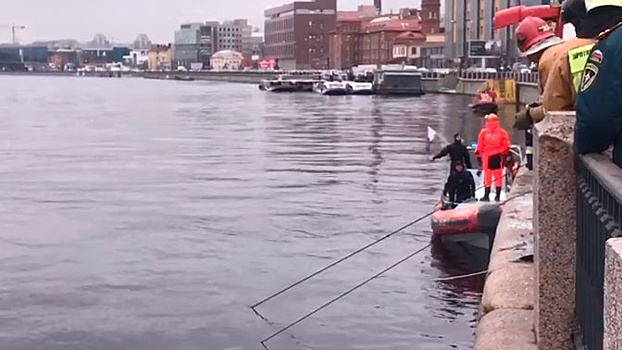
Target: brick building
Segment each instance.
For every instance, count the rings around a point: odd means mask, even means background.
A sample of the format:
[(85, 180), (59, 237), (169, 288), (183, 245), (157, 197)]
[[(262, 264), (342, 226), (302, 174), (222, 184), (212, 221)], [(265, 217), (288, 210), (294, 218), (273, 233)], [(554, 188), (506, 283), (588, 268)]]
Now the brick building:
[(362, 64), (381, 64), (396, 63), (423, 66), (430, 63), (427, 57), (438, 52), (428, 48), (439, 46), (442, 51), (443, 42), (439, 44), (437, 40), (428, 41), (427, 36), (431, 34), (437, 35), (442, 32), (440, 24), (440, 0), (422, 0), (422, 9), (400, 9), (397, 15), (378, 15), (372, 12), (380, 9), (380, 1), (375, 1), (374, 6), (362, 6), (356, 11), (343, 11), (339, 13), (335, 29), (331, 34), (330, 41), (330, 56), (331, 68), (343, 69)]
[(284, 5), (266, 10), (264, 14), (265, 18), (264, 29), (264, 54), (267, 59), (275, 59), (280, 69), (325, 69), (330, 66), (329, 45), (329, 33), (335, 29), (337, 10), (336, 0), (314, 0), (310, 1), (297, 1)]
[(53, 65), (56, 69), (63, 70), (70, 70), (75, 68), (80, 67), (82, 60), (82, 51), (78, 49), (58, 49), (51, 53), (49, 57), (49, 63)]
[(409, 55), (406, 60), (401, 56), (393, 57), (394, 49), (393, 45), (402, 46), (406, 44), (410, 47), (424, 44), (426, 38), (424, 34), (419, 20), (415, 18), (405, 19), (398, 17), (386, 16), (388, 17), (378, 17), (363, 25), (361, 32), (359, 35), (356, 50), (356, 62), (359, 64), (375, 64), (398, 63), (412, 64), (411, 60), (416, 55)]
[(374, 6), (360, 5), (356, 11), (339, 11), (337, 17), (337, 21), (335, 29), (330, 35), (329, 48), (331, 68), (341, 69), (350, 67), (357, 64), (356, 51), (360, 32), (363, 24), (373, 19), (377, 16), (379, 10), (375, 7), (380, 5), (377, 2)]

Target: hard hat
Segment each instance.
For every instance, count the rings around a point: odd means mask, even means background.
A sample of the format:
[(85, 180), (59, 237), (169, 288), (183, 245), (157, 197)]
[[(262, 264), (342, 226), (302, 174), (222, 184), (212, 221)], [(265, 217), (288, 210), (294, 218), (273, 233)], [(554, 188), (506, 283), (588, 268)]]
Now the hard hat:
[(622, 7), (622, 1), (618, 0), (585, 0), (585, 5), (587, 12), (599, 7), (609, 6)]
[(565, 0), (562, 4), (562, 21), (565, 23), (571, 23), (576, 26), (579, 21), (583, 19), (587, 16), (586, 4), (586, 0)]
[(528, 56), (539, 52), (547, 48), (562, 42), (562, 39), (556, 36), (552, 27), (549, 26), (543, 19), (535, 17), (527, 17), (521, 21), (516, 30), (517, 46), (524, 56)]

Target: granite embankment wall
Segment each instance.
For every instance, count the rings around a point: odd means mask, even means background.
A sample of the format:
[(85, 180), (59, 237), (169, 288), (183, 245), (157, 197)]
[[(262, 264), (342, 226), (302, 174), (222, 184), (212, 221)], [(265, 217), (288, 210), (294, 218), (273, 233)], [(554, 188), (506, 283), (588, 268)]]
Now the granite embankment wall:
[[(622, 178), (622, 170), (612, 163), (610, 156), (603, 154), (574, 155), (573, 142), (575, 118), (574, 112), (549, 112), (544, 120), (534, 126), (534, 171), (522, 170), (511, 189), (510, 198), (518, 196), (506, 203), (498, 228), (493, 248), (482, 300), (482, 313), (476, 334), (475, 350), (569, 350), (573, 349), (616, 350), (622, 349), (622, 335), (619, 331), (622, 324), (622, 228), (622, 192), (619, 185)], [(520, 257), (532, 254), (533, 262), (521, 261)]]
[(534, 240), (532, 220), (533, 214), (533, 171), (522, 168), (513, 183), (508, 201), (504, 205), (503, 213), (497, 230), (494, 244), (491, 251), (491, 257), (482, 299), (480, 318), (476, 333), (475, 350), (537, 350), (534, 328), (535, 280), (535, 270), (533, 260), (520, 258), (532, 254)]
[[(144, 72), (145, 78), (156, 79), (171, 79), (177, 76), (188, 76), (197, 80), (220, 81), (242, 83), (259, 84), (261, 80), (276, 77), (276, 74), (272, 74), (252, 72), (206, 72), (190, 72), (186, 73), (166, 72)], [(442, 78), (423, 76), (423, 87), (426, 92), (433, 93), (449, 90), (457, 94), (474, 95), (482, 89), (485, 79), (462, 79), (455, 76), (449, 75)], [(536, 83), (518, 82), (516, 90), (521, 103), (530, 103), (538, 100), (540, 95)]]
[[(264, 72), (248, 71), (223, 72), (213, 71), (189, 72), (116, 72), (112, 73), (106, 72), (80, 72), (82, 73), (61, 71), (41, 72), (6, 72), (0, 71), (0, 75), (31, 76), (70, 76), (115, 78), (138, 77), (150, 79), (171, 80), (177, 77), (190, 77), (196, 80), (214, 81), (218, 81), (238, 83), (259, 84), (261, 80), (276, 77), (278, 74)], [(424, 76), (423, 80), (424, 90), (430, 93), (435, 93), (440, 91), (468, 95), (475, 95), (482, 87), (486, 80), (483, 76), (478, 79), (464, 79), (451, 75), (441, 78), (429, 76), (429, 77)], [(520, 103), (529, 103), (538, 100), (539, 94), (536, 83), (521, 82), (516, 83), (516, 95), (520, 97)]]

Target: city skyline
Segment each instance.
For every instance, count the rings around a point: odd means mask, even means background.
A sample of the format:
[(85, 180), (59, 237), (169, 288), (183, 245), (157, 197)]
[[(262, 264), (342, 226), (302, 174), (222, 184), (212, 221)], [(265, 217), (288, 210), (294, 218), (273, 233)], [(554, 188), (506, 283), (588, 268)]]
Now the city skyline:
[[(206, 5), (206, 0), (177, 0), (172, 9), (169, 2), (149, 2), (145, 0), (134, 0), (130, 1), (112, 0), (94, 3), (77, 0), (65, 0), (62, 7), (50, 2), (33, 4), (34, 0), (27, 0), (20, 2), (13, 2), (3, 5), (3, 10), (0, 14), (0, 43), (11, 42), (11, 28), (13, 24), (26, 26), (26, 28), (16, 30), (16, 36), (19, 42), (26, 43), (43, 40), (74, 39), (81, 41), (89, 41), (98, 33), (104, 34), (110, 41), (121, 42), (132, 42), (138, 34), (145, 32), (154, 43), (167, 43), (173, 41), (174, 32), (183, 23), (211, 20), (223, 21), (237, 18), (247, 18), (253, 27), (263, 28), (263, 14), (265, 9), (290, 2), (286, 0), (234, 0), (220, 4), (216, 7)], [(403, 7), (419, 7), (422, 0), (383, 0), (384, 13)], [(339, 10), (355, 9), (358, 5), (373, 4), (373, 0), (338, 0)]]

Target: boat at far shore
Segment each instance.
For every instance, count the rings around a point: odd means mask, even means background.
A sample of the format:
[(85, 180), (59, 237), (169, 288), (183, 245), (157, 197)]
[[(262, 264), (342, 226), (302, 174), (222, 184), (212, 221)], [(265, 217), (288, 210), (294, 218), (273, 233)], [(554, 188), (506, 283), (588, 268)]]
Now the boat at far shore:
[(313, 90), (315, 92), (324, 95), (332, 96), (339, 95), (346, 95), (350, 94), (349, 86), (345, 82), (339, 81), (322, 81), (314, 83)]
[(498, 105), (496, 102), (488, 101), (482, 101), (469, 105), (469, 106), (473, 111), (474, 113), (481, 114), (497, 113), (499, 108), (498, 109)]
[(425, 94), (423, 88), (422, 74), (419, 72), (411, 70), (377, 70), (374, 75), (374, 79), (372, 84), (374, 93), (380, 95), (421, 96)]
[(301, 76), (289, 75), (280, 75), (274, 79), (263, 79), (259, 85), (259, 89), (263, 91), (274, 92), (309, 92), (313, 91), (314, 84), (323, 81), (318, 78), (320, 77), (311, 76), (308, 78), (301, 78)]
[(368, 82), (360, 82), (348, 81), (346, 82), (345, 82), (351, 95), (373, 95), (374, 93), (373, 88), (373, 84)]

